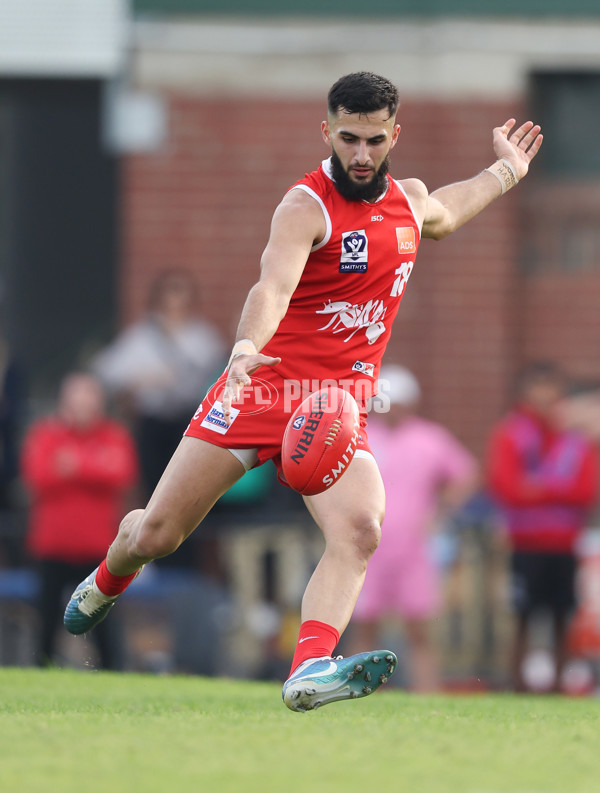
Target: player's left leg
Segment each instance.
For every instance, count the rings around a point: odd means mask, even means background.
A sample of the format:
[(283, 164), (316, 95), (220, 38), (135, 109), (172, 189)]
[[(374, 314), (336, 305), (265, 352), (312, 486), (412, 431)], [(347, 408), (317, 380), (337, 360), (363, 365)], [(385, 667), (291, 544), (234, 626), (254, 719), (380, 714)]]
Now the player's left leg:
[(329, 491), (305, 498), (308, 509), (324, 534), (326, 545), (324, 553), (307, 587), (302, 604), (302, 625), (290, 676), (284, 685), (283, 696), (286, 705), (293, 710), (305, 711), (333, 701), (364, 696), (378, 688), (396, 668), (397, 658), (389, 651), (362, 653), (343, 659), (331, 657), (340, 635), (347, 626), (363, 583), (368, 560), (378, 545), (385, 504), (385, 494), (378, 468), (372, 456), (356, 457), (343, 477)]

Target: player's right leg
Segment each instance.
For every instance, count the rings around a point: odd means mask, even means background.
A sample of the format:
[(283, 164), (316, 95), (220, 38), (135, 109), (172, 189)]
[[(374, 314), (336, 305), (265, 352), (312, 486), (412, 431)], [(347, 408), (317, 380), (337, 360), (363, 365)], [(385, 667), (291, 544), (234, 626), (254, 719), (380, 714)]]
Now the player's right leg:
[(86, 633), (105, 617), (119, 596), (147, 562), (171, 554), (191, 534), (216, 502), (245, 472), (242, 463), (227, 450), (196, 438), (183, 437), (145, 509), (134, 510), (123, 518), (117, 537), (110, 547), (106, 560), (76, 588), (67, 606), (64, 619), (65, 625), (72, 634)]

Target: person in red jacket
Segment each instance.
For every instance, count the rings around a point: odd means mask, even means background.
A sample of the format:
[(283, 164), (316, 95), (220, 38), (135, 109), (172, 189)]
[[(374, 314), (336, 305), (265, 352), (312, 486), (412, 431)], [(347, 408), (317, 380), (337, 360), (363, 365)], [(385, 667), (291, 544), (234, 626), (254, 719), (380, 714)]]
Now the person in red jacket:
[(561, 418), (561, 405), (564, 394), (564, 376), (550, 363), (540, 362), (530, 365), (523, 373), (518, 384), (518, 400), (512, 411), (496, 426), (491, 436), (487, 460), (487, 476), (490, 490), (503, 513), (511, 548), (512, 603), (517, 619), (512, 659), (513, 686), (517, 690), (526, 690), (522, 665), (527, 651), (527, 635), (530, 618), (534, 612), (544, 609), (552, 614), (554, 638), (555, 690), (559, 689), (560, 677), (566, 658), (566, 639), (569, 616), (575, 608), (576, 543), (598, 494), (598, 457), (596, 447), (585, 435), (565, 428)]
[[(104, 393), (98, 381), (87, 373), (70, 373), (61, 383), (55, 416), (34, 421), (24, 440), (21, 462), (22, 477), (31, 497), (27, 543), (30, 554), (39, 562), (41, 634), (39, 663), (51, 663), (55, 647), (56, 629), (62, 615), (62, 593), (65, 588), (80, 580), (83, 571), (103, 557), (107, 546), (115, 537), (125, 493), (135, 483), (138, 473), (138, 462), (133, 440), (123, 426), (106, 417)], [(117, 648), (113, 648), (106, 630), (96, 635), (100, 663), (105, 669), (118, 667)]]

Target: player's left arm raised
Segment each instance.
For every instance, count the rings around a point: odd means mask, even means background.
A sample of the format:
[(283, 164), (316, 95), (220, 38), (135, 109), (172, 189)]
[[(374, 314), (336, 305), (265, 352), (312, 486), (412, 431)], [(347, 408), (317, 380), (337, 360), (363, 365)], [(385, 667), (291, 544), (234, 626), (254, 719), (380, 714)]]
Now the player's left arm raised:
[(540, 126), (528, 121), (517, 128), (515, 119), (509, 119), (504, 125), (493, 129), (493, 148), (498, 158), (496, 162), (471, 179), (445, 186), (429, 194), (426, 199), (422, 232), (422, 236), (440, 240), (457, 229), (480, 212), (495, 199), (517, 184), (527, 173), (531, 162), (539, 150), (543, 139)]

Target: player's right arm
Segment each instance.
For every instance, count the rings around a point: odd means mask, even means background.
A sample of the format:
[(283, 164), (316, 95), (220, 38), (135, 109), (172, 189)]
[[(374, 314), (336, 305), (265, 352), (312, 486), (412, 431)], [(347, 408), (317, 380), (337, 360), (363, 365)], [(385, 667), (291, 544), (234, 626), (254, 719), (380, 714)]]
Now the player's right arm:
[(244, 305), (228, 370), (228, 375), (222, 400), (225, 421), (229, 423), (231, 404), (236, 401), (244, 386), (250, 384), (250, 375), (263, 365), (276, 365), (281, 359), (263, 355), (259, 352), (275, 333), (288, 308), (291, 297), (298, 284), (313, 245), (322, 240), (326, 232), (325, 218), (318, 202), (303, 190), (295, 189), (288, 192), (274, 213), (268, 242), (261, 258), (261, 272), (259, 280), (251, 289)]

